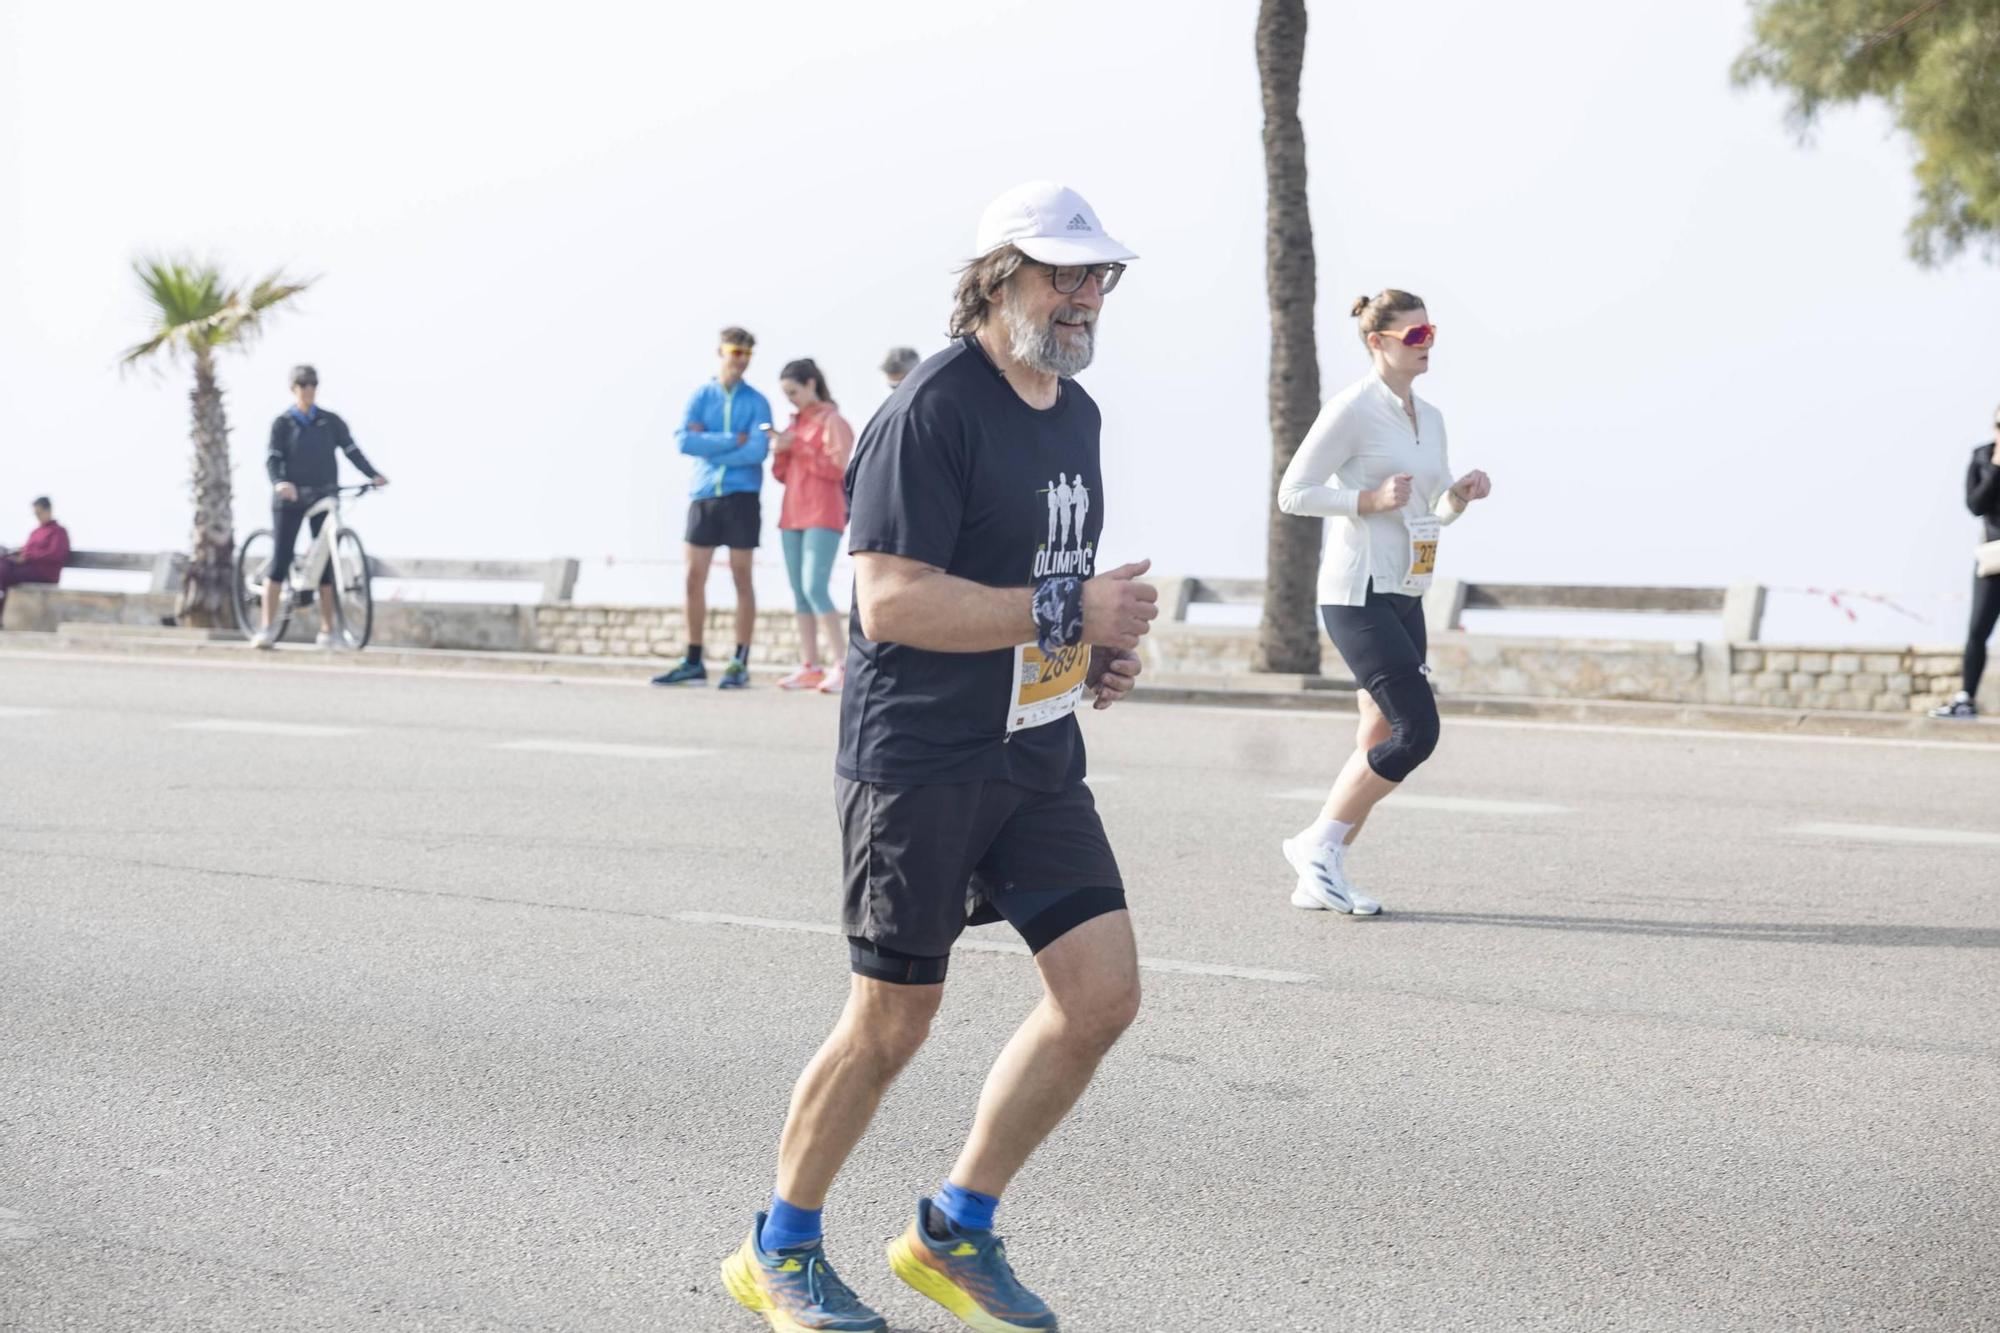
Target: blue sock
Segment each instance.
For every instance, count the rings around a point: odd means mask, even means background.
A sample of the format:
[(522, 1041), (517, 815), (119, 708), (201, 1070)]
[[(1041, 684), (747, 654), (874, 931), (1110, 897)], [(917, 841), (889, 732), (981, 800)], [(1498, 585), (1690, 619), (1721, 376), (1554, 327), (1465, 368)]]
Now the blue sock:
[(800, 1210), (773, 1193), (770, 1208), (758, 1241), (759, 1247), (767, 1253), (814, 1243), (822, 1238), (822, 1209)]
[(947, 1179), (932, 1198), (933, 1209), (949, 1220), (953, 1226), (962, 1231), (970, 1230), (989, 1231), (993, 1229), (993, 1220), (999, 1201), (996, 1197), (959, 1187)]

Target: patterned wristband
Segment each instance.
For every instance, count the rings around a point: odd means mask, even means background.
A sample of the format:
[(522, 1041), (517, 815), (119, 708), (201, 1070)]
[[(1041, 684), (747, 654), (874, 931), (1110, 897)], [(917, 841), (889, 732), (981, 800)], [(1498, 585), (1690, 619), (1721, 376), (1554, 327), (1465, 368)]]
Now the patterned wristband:
[(1035, 588), (1032, 605), (1037, 634), (1037, 646), (1044, 655), (1052, 655), (1060, 649), (1081, 644), (1083, 636), (1082, 611), (1082, 579), (1075, 577), (1055, 577), (1043, 580)]

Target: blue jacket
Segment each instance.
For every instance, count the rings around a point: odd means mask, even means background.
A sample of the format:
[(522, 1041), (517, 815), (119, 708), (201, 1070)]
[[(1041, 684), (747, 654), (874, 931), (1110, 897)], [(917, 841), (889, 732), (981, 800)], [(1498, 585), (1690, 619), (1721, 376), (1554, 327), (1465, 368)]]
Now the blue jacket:
[[(696, 460), (690, 491), (691, 498), (712, 498), (730, 494), (760, 492), (763, 480), (763, 464), (770, 446), (761, 426), (773, 420), (769, 403), (757, 390), (742, 382), (727, 393), (714, 378), (694, 393), (675, 433), (680, 452)], [(747, 441), (738, 445), (737, 434), (747, 434)], [(690, 423), (698, 423), (702, 430), (689, 430)]]

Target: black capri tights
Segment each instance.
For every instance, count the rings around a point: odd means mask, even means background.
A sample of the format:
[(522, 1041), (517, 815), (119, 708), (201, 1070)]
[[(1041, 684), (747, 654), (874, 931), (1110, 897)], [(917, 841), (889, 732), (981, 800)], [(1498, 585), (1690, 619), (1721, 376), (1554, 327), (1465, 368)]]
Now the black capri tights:
[(1371, 591), (1362, 606), (1322, 606), (1323, 624), (1357, 684), (1367, 691), (1392, 728), (1390, 737), (1367, 752), (1371, 769), (1383, 779), (1400, 784), (1433, 753), (1440, 737), (1440, 721), (1435, 698), (1424, 671), (1427, 642), (1421, 598)]
[[(274, 538), (273, 556), (265, 572), (266, 579), (282, 581), (289, 577), (299, 535), (311, 500), (317, 498), (302, 495), (299, 502), (274, 504), (272, 515)], [(320, 586), (330, 588), (334, 582), (333, 572), (334, 562), (330, 557), (322, 570)], [(310, 534), (316, 540), (328, 516), (323, 512), (310, 518)]]

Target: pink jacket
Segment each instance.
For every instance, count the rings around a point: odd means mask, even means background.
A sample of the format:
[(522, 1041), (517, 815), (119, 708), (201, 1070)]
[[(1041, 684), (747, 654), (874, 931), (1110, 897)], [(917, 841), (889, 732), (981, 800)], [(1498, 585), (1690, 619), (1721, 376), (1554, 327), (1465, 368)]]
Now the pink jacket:
[(792, 447), (772, 453), (772, 473), (785, 487), (778, 526), (783, 530), (823, 529), (844, 530), (847, 519), (844, 491), (844, 473), (854, 445), (854, 432), (833, 404), (817, 402), (795, 416), (791, 425)]

